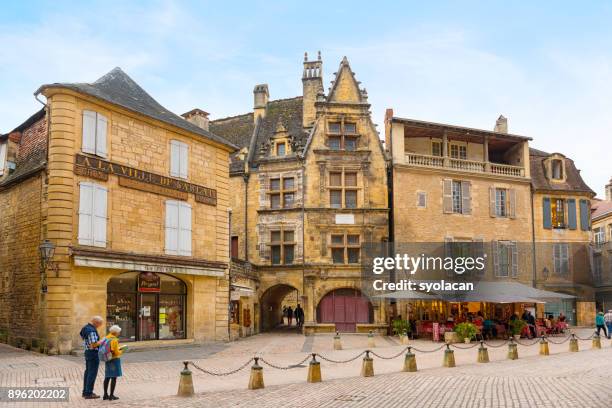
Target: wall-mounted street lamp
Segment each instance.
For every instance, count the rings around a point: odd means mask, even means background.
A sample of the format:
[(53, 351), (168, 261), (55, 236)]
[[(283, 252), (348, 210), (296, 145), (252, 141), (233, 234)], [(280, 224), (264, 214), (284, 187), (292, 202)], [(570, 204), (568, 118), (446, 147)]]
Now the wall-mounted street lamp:
[(56, 263), (52, 261), (54, 255), (55, 249), (55, 244), (48, 240), (44, 240), (39, 246), (39, 250), (41, 258), (41, 289), (42, 293), (47, 293), (47, 285), (46, 272), (48, 268), (53, 269), (57, 278), (58, 274), (58, 268)]

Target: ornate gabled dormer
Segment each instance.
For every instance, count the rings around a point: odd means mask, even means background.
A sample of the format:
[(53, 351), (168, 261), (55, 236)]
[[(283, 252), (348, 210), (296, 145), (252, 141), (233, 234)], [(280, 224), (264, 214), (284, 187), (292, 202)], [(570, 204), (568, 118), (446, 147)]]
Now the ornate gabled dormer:
[(280, 120), (276, 124), (276, 129), (271, 141), (272, 150), (270, 152), (270, 156), (281, 157), (287, 156), (292, 153), (290, 141), (290, 136), (286, 128)]

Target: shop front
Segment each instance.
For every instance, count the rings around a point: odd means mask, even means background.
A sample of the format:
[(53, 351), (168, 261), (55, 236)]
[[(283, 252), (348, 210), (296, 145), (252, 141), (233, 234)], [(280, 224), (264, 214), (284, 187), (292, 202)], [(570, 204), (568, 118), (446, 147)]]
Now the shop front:
[(173, 276), (167, 274), (150, 272), (127, 272), (110, 278), (107, 285), (107, 326), (116, 325), (121, 327), (121, 341), (172, 340), (186, 338), (186, 313), (187, 287), (183, 281)]

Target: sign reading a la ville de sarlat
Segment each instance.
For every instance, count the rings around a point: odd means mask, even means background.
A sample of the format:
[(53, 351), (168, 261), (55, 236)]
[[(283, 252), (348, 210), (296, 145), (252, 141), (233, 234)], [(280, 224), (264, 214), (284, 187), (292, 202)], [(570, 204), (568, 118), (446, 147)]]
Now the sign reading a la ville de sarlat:
[(75, 157), (75, 172), (76, 174), (101, 180), (107, 181), (111, 173), (119, 177), (119, 185), (125, 187), (167, 196), (178, 199), (186, 200), (189, 193), (193, 193), (195, 197), (196, 202), (212, 205), (217, 205), (217, 194), (216, 190), (184, 181), (137, 169), (128, 166), (78, 154)]

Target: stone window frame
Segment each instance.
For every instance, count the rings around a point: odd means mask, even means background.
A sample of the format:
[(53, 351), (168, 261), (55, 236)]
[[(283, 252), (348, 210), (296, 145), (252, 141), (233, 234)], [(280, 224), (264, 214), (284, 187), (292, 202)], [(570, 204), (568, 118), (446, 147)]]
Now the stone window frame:
[[(460, 160), (467, 160), (468, 158), (468, 147), (466, 142), (456, 141), (449, 141), (449, 149), (448, 153), (450, 158)], [(455, 158), (453, 155), (453, 147), (456, 147), (457, 155)], [(464, 151), (465, 155), (463, 158), (461, 154), (462, 149)]]
[[(327, 182), (329, 202), (330, 208), (341, 209), (350, 209), (359, 208), (359, 190), (361, 190), (359, 179), (359, 169), (351, 167), (344, 167), (340, 168), (329, 168), (327, 175), (328, 182)], [(346, 192), (355, 192), (355, 207), (348, 207), (346, 204)], [(333, 191), (335, 192), (340, 191), (341, 201), (340, 206), (333, 206), (331, 197)], [(355, 185), (346, 185), (346, 173), (351, 174), (355, 174)], [(341, 173), (341, 180), (340, 185), (332, 185), (332, 174), (337, 174)]]
[[(361, 247), (362, 237), (359, 232), (343, 231), (332, 231), (329, 235), (328, 246), (332, 263), (339, 265), (356, 265), (360, 263), (361, 259)], [(334, 262), (334, 251), (338, 250), (343, 250), (343, 262)], [(349, 252), (357, 250), (357, 262), (349, 262)], [(334, 241), (334, 237), (342, 237), (342, 243), (334, 242)], [(357, 237), (356, 242), (349, 242), (349, 237)]]
[[(283, 157), (287, 156), (288, 152), (287, 147), (287, 141), (283, 139), (275, 142), (274, 151), (275, 156), (279, 157)], [(284, 150), (283, 154), (279, 154), (279, 147), (282, 146)]]
[[(296, 182), (297, 184), (296, 175), (287, 176), (285, 175), (280, 175), (277, 177), (270, 177), (268, 180), (269, 186), (268, 191), (269, 199), (269, 203), (270, 209), (275, 209), (292, 208), (295, 204), (297, 189)], [(286, 206), (286, 201), (285, 194), (293, 194), (293, 200), (290, 206)], [(289, 189), (285, 189), (285, 180), (289, 179), (293, 179), (293, 188)], [(279, 190), (272, 190), (272, 184), (273, 180), (279, 180)], [(273, 204), (273, 196), (279, 195), (279, 206), (274, 208)]]
[[(290, 265), (294, 264), (295, 260), (295, 252), (297, 243), (295, 239), (295, 229), (282, 226), (278, 227), (270, 228), (269, 232), (270, 238), (269, 244), (270, 250), (270, 265)], [(275, 264), (273, 253), (274, 247), (279, 247), (280, 255), (280, 262)], [(292, 247), (293, 253), (293, 257), (291, 262), (287, 262), (286, 255), (286, 247), (290, 247), (288, 246)], [(291, 232), (294, 238), (290, 241), (285, 241), (285, 234)], [(279, 233), (280, 237), (278, 241), (273, 238), (275, 233)]]
[[(566, 162), (565, 158), (562, 154), (556, 153), (552, 153), (545, 161), (546, 175), (549, 180), (554, 183), (562, 183), (566, 181), (567, 177), (566, 166)], [(555, 164), (559, 164), (559, 177), (555, 177)]]
[[(326, 124), (327, 143), (328, 149), (336, 151), (356, 151), (359, 144), (360, 135), (358, 131), (358, 120), (348, 120), (343, 116), (329, 119)], [(340, 138), (340, 143), (339, 148), (335, 149), (331, 147), (331, 138)], [(346, 149), (346, 139), (354, 140), (354, 149)], [(339, 124), (339, 132), (332, 131), (331, 126), (333, 124)], [(354, 133), (346, 130), (347, 125), (354, 125)]]

